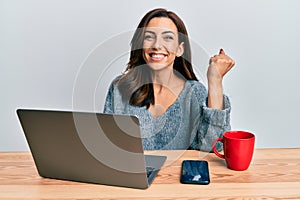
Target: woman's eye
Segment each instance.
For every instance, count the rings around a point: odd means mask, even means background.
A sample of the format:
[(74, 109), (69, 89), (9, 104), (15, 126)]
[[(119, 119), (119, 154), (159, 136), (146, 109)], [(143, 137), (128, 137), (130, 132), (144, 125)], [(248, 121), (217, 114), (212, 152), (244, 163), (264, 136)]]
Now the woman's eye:
[(175, 39), (171, 36), (165, 36), (165, 39), (168, 40), (172, 40)]
[(144, 38), (146, 40), (150, 40), (154, 39), (154, 37), (150, 35), (145, 35)]

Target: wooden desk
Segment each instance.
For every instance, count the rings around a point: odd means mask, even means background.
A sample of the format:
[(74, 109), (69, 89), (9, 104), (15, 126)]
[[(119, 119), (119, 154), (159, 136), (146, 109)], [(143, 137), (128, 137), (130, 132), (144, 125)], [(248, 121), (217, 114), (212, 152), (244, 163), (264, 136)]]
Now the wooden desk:
[[(300, 149), (257, 149), (254, 154), (254, 158), (249, 169), (245, 171), (234, 171), (227, 169), (224, 162), (213, 154), (204, 154), (198, 151), (190, 151), (182, 152), (178, 151), (165, 153), (173, 153), (173, 159), (169, 160), (166, 167), (162, 169), (150, 187), (145, 190), (81, 183), (41, 178), (38, 175), (30, 153), (0, 153), (0, 200), (18, 199), (22, 200), (29, 199), (62, 199), (66, 200), (73, 199), (288, 199), (300, 199)], [(209, 161), (209, 166), (211, 181), (210, 185), (187, 185), (179, 183), (179, 177), (182, 160), (189, 159), (200, 159)], [(178, 154), (183, 156), (178, 158)]]

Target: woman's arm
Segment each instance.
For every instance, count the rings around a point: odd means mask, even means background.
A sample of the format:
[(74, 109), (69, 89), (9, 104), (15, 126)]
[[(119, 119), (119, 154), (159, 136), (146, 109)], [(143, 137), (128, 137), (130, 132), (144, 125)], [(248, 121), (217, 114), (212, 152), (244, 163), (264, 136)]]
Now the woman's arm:
[[(192, 90), (193, 92), (191, 101), (192, 103), (191, 108), (191, 119), (193, 119), (193, 123), (192, 127), (196, 129), (196, 133), (192, 143), (190, 147), (192, 149), (197, 149), (203, 151), (210, 152), (212, 149), (212, 144), (215, 139), (219, 137), (222, 137), (223, 133), (231, 129), (230, 121), (230, 117), (231, 107), (229, 98), (225, 95), (222, 96), (223, 102), (223, 110), (211, 108), (208, 107), (208, 92), (204, 85), (199, 82), (194, 85)], [(221, 150), (222, 146), (217, 142), (217, 150)]]
[(224, 76), (235, 64), (235, 63), (230, 57), (226, 55), (223, 49), (220, 49), (220, 50), (219, 54), (214, 56), (210, 58), (209, 65), (207, 73), (208, 83), (208, 107), (210, 108), (222, 110), (224, 109), (224, 103), (223, 94), (222, 81)]
[[(207, 107), (205, 104), (203, 107), (203, 119), (200, 126), (198, 131), (200, 143), (200, 150), (211, 151), (212, 146), (212, 142), (218, 137), (222, 137), (223, 133), (231, 129), (230, 122), (230, 105), (229, 98), (223, 95), (223, 91), (222, 82), (223, 78), (228, 71), (236, 64), (230, 57), (226, 55), (223, 49), (220, 49), (219, 54), (214, 56), (210, 59), (207, 73), (208, 81), (208, 94)], [(217, 144), (217, 149), (221, 151), (222, 146), (219, 144)]]

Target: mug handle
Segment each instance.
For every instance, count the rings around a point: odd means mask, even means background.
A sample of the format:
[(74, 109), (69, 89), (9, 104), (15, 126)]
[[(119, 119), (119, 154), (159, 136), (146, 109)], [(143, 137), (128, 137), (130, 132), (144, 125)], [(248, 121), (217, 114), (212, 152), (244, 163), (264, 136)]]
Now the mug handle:
[(223, 143), (223, 138), (218, 138), (214, 140), (212, 145), (214, 153), (219, 157), (225, 159), (225, 156), (219, 153), (216, 149), (216, 143), (220, 141), (221, 142)]

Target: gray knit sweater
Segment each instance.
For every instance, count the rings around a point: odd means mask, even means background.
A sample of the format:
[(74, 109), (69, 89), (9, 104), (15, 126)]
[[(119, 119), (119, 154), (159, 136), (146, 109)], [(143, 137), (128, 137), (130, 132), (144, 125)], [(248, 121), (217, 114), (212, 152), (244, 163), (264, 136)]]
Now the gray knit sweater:
[[(116, 83), (111, 85), (108, 92), (104, 108), (104, 113), (128, 114), (137, 116), (140, 122), (143, 145), (145, 150), (195, 149), (205, 151), (212, 151), (212, 143), (215, 138), (222, 137), (223, 132), (230, 130), (230, 103), (228, 97), (224, 95), (224, 100), (225, 110), (220, 110), (212, 109), (207, 107), (207, 91), (204, 85), (197, 81), (187, 80), (184, 87), (176, 101), (168, 108), (164, 114), (159, 117), (153, 117), (145, 107), (139, 107), (130, 105), (128, 102), (123, 102)], [(222, 147), (218, 142), (217, 148), (219, 151)]]

